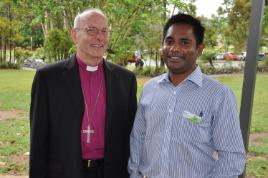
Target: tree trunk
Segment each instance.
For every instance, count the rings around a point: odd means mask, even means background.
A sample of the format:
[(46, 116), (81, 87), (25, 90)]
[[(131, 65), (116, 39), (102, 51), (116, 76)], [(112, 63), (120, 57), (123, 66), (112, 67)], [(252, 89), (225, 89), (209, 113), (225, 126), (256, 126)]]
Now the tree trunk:
[(41, 21), (41, 25), (44, 37), (47, 35), (47, 32), (45, 24), (42, 22)]
[(156, 52), (155, 55), (156, 68), (158, 68), (158, 52)]
[(5, 40), (4, 49), (4, 54), (3, 52), (4, 57), (3, 55), (4, 58), (3, 58), (6, 63), (6, 56), (7, 44)]
[(64, 8), (63, 14), (64, 12), (63, 16), (64, 20), (63, 21), (64, 25), (63, 23), (63, 28), (66, 30), (68, 30), (68, 20), (66, 11)]

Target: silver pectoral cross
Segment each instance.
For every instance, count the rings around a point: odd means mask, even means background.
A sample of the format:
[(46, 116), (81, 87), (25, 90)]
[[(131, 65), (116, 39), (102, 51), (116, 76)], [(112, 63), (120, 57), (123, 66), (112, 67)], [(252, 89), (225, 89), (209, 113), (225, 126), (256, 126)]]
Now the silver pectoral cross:
[(90, 125), (88, 125), (87, 130), (82, 130), (84, 131), (82, 132), (87, 134), (87, 143), (90, 143), (90, 134), (95, 132), (93, 131), (95, 130), (91, 130), (90, 127)]

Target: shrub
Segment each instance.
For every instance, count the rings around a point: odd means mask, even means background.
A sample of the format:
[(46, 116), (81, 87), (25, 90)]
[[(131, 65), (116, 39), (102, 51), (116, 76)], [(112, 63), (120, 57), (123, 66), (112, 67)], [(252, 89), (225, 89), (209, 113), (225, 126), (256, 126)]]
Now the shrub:
[(166, 72), (166, 69), (163, 67), (153, 67), (147, 66), (142, 68), (140, 67), (136, 68), (134, 71), (137, 76), (150, 77), (154, 77), (162, 74)]
[(24, 60), (30, 58), (32, 54), (30, 50), (24, 49), (25, 48), (16, 47), (14, 50), (14, 56), (17, 62), (19, 63), (23, 63)]
[(47, 55), (49, 60), (52, 62), (61, 60), (68, 57), (69, 55), (69, 51), (72, 46), (72, 42), (70, 38), (68, 33), (55, 28), (48, 33), (48, 34), (45, 40), (45, 51)]
[(232, 74), (241, 73), (243, 72), (243, 68), (229, 66), (227, 67), (215, 68), (210, 66), (204, 65), (200, 65), (202, 72), (209, 75), (216, 74)]
[(42, 47), (39, 48), (35, 49), (35, 51), (33, 53), (32, 58), (35, 59), (42, 59), (44, 62), (46, 58), (45, 51), (46, 50)]
[(3, 61), (5, 62), (0, 62), (0, 68), (3, 69), (19, 69), (20, 68), (20, 64), (16, 63), (11, 63), (7, 62)]

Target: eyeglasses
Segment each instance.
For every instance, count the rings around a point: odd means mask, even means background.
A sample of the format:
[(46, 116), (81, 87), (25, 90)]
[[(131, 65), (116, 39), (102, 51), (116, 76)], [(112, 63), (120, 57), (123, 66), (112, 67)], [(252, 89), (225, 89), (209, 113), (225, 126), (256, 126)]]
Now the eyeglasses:
[(103, 36), (107, 36), (109, 32), (108, 29), (105, 28), (100, 30), (101, 29), (99, 29), (95, 27), (87, 27), (83, 29), (77, 28), (75, 29), (79, 31), (80, 30), (82, 30), (87, 34), (91, 36), (97, 36), (95, 35), (99, 34), (99, 31)]

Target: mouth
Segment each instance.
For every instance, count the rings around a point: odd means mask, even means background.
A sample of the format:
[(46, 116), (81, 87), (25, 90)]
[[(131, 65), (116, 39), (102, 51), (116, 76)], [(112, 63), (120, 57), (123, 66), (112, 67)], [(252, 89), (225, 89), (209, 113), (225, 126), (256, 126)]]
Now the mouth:
[(103, 48), (103, 44), (94, 44), (90, 45), (91, 47), (98, 48)]
[(173, 56), (169, 55), (168, 58), (169, 60), (173, 62), (177, 62), (183, 60), (183, 57), (181, 56)]

